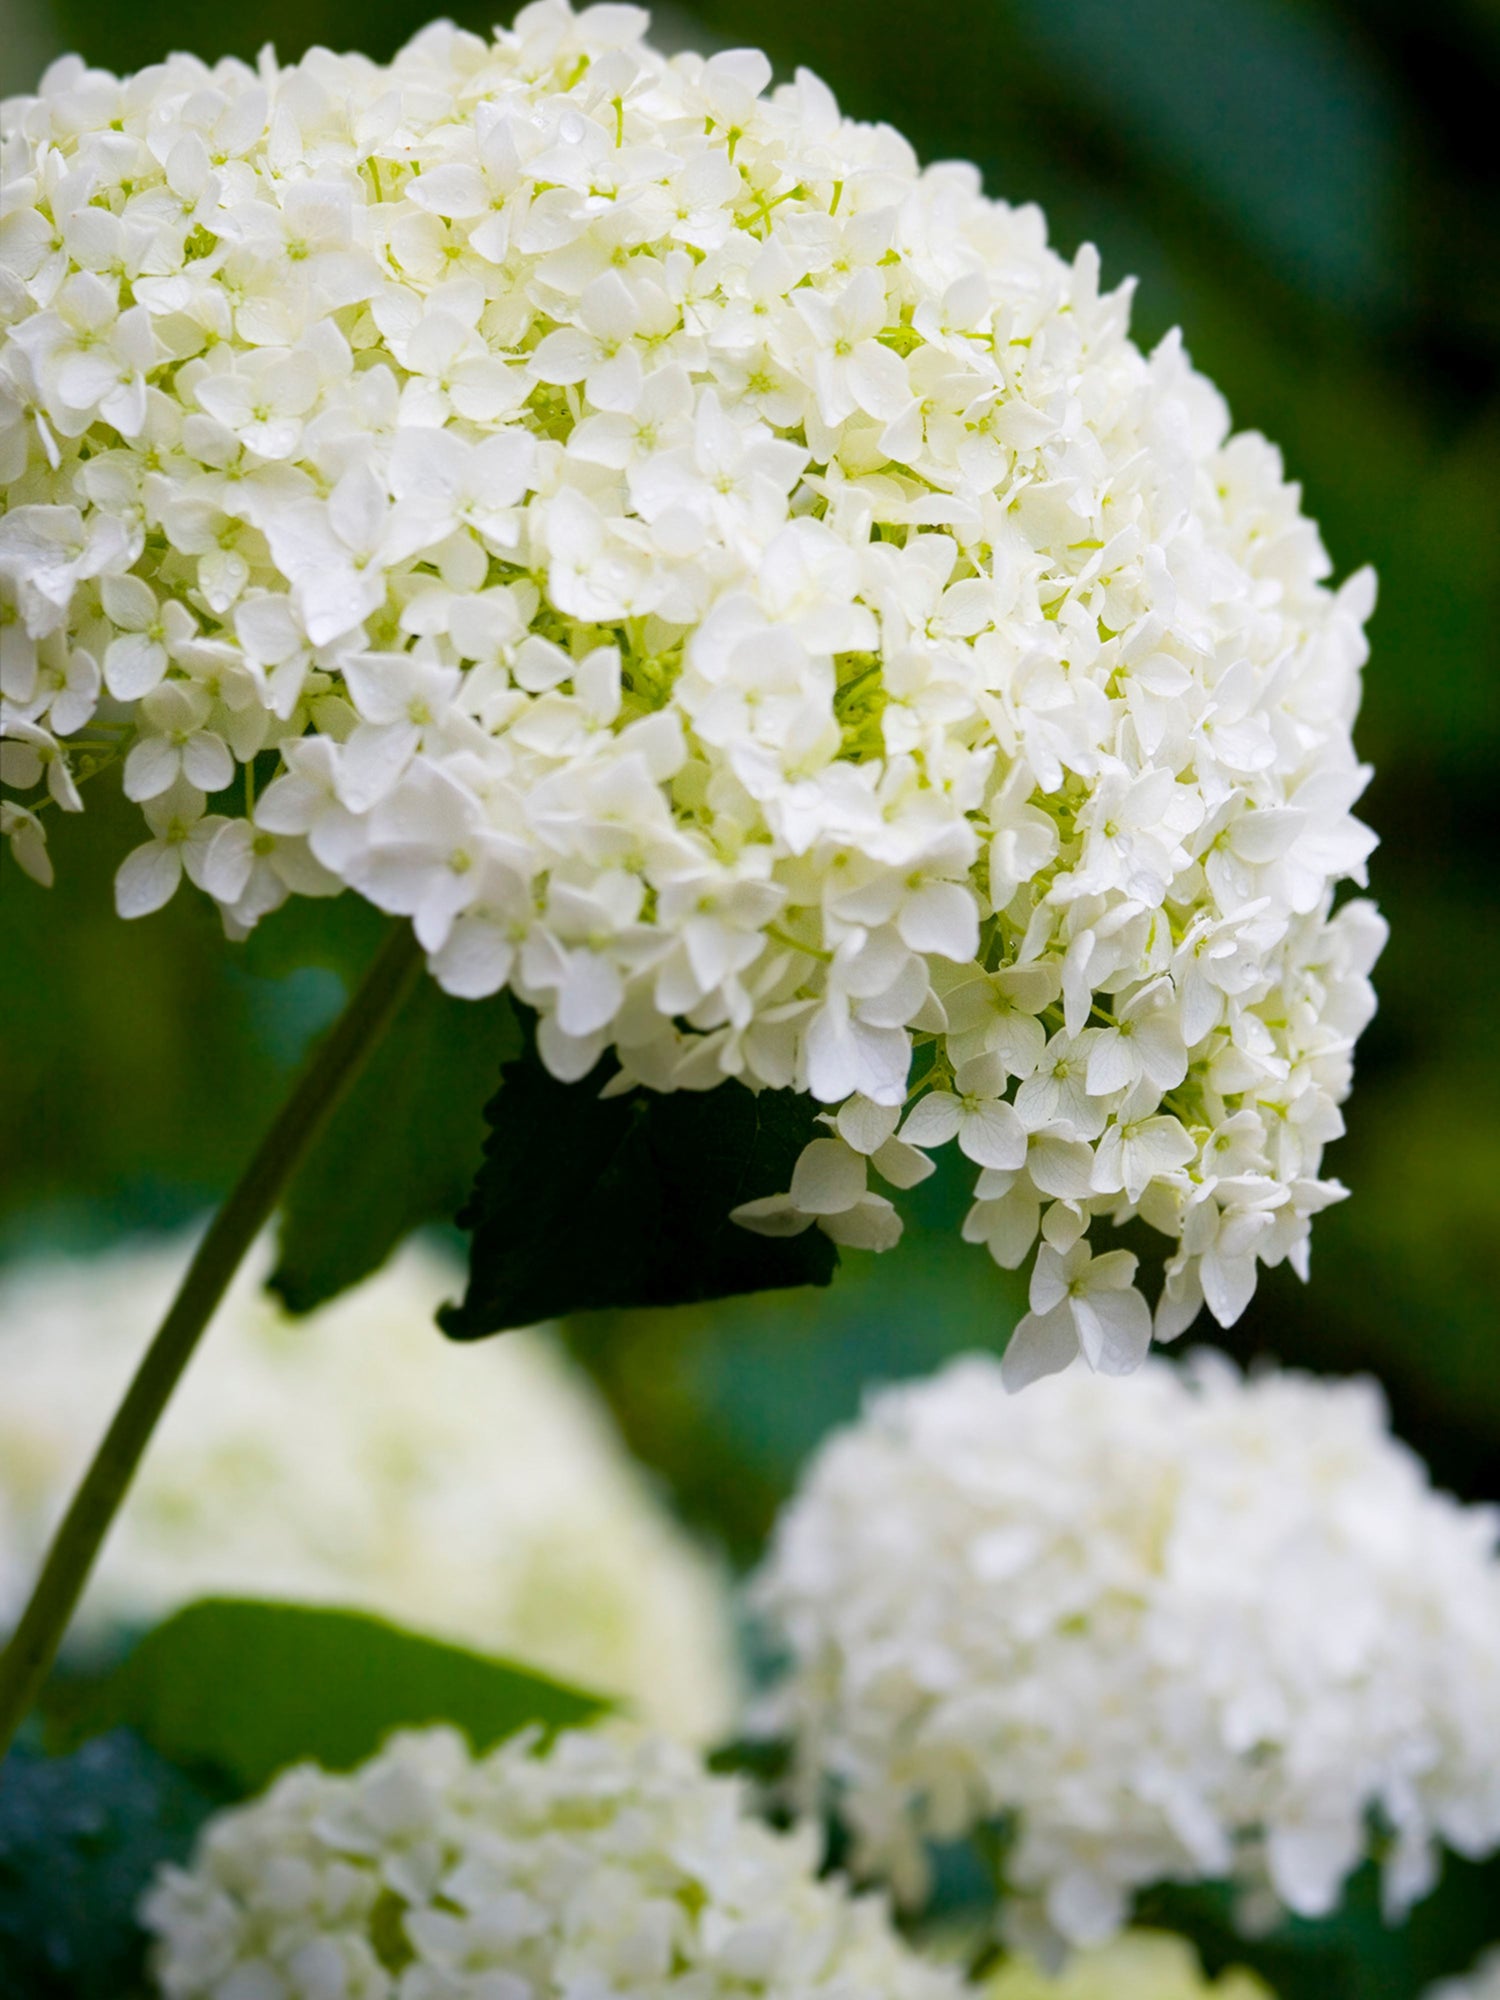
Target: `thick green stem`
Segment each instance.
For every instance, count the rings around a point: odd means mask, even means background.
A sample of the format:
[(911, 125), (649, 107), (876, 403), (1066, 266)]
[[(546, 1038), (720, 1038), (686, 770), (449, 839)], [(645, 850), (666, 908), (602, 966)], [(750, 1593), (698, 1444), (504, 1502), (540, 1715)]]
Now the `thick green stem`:
[(320, 1133), (409, 991), (422, 960), (409, 926), (402, 923), (384, 944), (340, 1018), (314, 1051), (293, 1091), (201, 1242), (183, 1281), (55, 1535), (33, 1594), (0, 1662), (0, 1760), (41, 1689), (114, 1517), (167, 1402), (251, 1243), (272, 1213), (292, 1173)]

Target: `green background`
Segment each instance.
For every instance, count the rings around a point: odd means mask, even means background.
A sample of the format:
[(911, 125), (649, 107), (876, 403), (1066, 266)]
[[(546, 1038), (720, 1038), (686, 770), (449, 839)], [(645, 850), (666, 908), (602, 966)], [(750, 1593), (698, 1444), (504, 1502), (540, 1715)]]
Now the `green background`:
[[(1480, 0), (953, 0), (926, 6), (869, 0), (707, 0), (661, 22), (664, 40), (763, 44), (784, 75), (799, 61), (819, 70), (853, 115), (890, 118), (927, 157), (973, 156), (998, 194), (1043, 202), (1060, 248), (1097, 241), (1109, 279), (1139, 275), (1135, 330), (1149, 344), (1176, 323), (1237, 416), (1281, 442), (1341, 573), (1373, 560), (1381, 587), (1359, 744), (1378, 772), (1362, 809), (1383, 838), (1372, 873), (1393, 937), (1377, 974), (1382, 1010), (1363, 1042), (1348, 1134), (1330, 1162), (1355, 1195), (1316, 1223), (1312, 1286), (1274, 1272), (1231, 1335), (1203, 1325), (1194, 1336), (1326, 1371), (1372, 1370), (1385, 1383), (1400, 1429), (1463, 1496), (1500, 1497), (1500, 1361), (1496, 1333), (1497, 940), (1495, 909), (1496, 632), (1500, 630), (1500, 227), (1492, 175), (1494, 102), (1500, 94), (1500, 9)], [(95, 796), (82, 820), (51, 816), (58, 888), (45, 894), (4, 864), (5, 1040), (0, 1255), (93, 1242), (194, 1216), (223, 1190), (267, 1118), (309, 1036), (339, 1005), (345, 971), (372, 948), (379, 924), (350, 898), (285, 910), (241, 948), (223, 943), (212, 908), (188, 892), (160, 915), (127, 927), (113, 917), (109, 877), (131, 838), (135, 812)], [(851, 1259), (830, 1291), (578, 1323), (571, 1337), (605, 1383), (633, 1440), (737, 1558), (752, 1554), (802, 1455), (870, 1381), (923, 1370), (958, 1347), (1001, 1346), (1020, 1308), (1017, 1284), (954, 1238), (964, 1190), (942, 1174), (907, 1200), (915, 1225), (893, 1256)], [(50, 12), (9, 0), (0, 84), (25, 89), (49, 55), (75, 45), (100, 64), (131, 69), (176, 47), (249, 55), (268, 38), (289, 58), (315, 40), (386, 56), (423, 18), (421, 0), (184, 0), (125, 8), (116, 0), (57, 0)], [(1458, 1953), (1477, 1904), (1466, 1920), (1430, 1918)], [(494, 16), (459, 7), (460, 21), (484, 29)]]

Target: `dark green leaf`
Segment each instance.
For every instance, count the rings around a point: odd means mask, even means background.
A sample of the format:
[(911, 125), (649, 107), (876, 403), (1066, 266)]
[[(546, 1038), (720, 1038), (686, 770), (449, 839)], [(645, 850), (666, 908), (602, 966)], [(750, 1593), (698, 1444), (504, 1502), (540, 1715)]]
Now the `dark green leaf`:
[(493, 1128), (470, 1202), (459, 1220), (473, 1232), (467, 1297), (439, 1316), (447, 1333), (467, 1339), (589, 1309), (683, 1304), (779, 1287), (828, 1283), (838, 1259), (830, 1241), (815, 1229), (791, 1238), (762, 1238), (729, 1221), (730, 1210), (741, 1202), (786, 1190), (802, 1147), (816, 1134), (817, 1103), (788, 1090), (754, 1093), (733, 1079), (710, 1091), (661, 1094), (641, 1088), (607, 1100), (598, 1095), (615, 1068), (608, 1058), (582, 1083), (559, 1084), (531, 1050), (504, 1068), (501, 1090), (485, 1111)]
[(738, 1737), (716, 1747), (706, 1758), (708, 1768), (716, 1774), (745, 1776), (769, 1792), (775, 1788), (782, 1788), (791, 1775), (793, 1762), (792, 1747), (786, 1740), (746, 1737)]
[(557, 1729), (586, 1721), (607, 1706), (603, 1699), (515, 1666), (414, 1634), (361, 1613), (246, 1600), (205, 1599), (179, 1612), (145, 1637), (121, 1667), (61, 1723), (66, 1738), (129, 1725), (160, 1753), (188, 1770), (219, 1773), (241, 1794), (253, 1793), (286, 1765), (310, 1758), (330, 1769), (347, 1769), (371, 1755), (394, 1728), (453, 1723), (481, 1750), (531, 1722)]
[(143, 1961), (145, 1941), (134, 1920), (135, 1905), (159, 1863), (184, 1859), (201, 1822), (221, 1801), (179, 1771), (127, 1729), (92, 1740), (70, 1757), (48, 1758), (22, 1748), (12, 1754), (0, 1779), (0, 1992), (9, 2000), (129, 2000), (145, 1991)]
[(452, 1221), (467, 1193), (483, 1149), (483, 1107), (498, 1065), (520, 1049), (515, 1013), (504, 996), (481, 1003), (454, 999), (425, 977), (421, 978), (332, 1122), (292, 1181), (283, 1205), (278, 1262), (269, 1284), (293, 1313), (307, 1313), (376, 1270), (409, 1233), (431, 1223)]

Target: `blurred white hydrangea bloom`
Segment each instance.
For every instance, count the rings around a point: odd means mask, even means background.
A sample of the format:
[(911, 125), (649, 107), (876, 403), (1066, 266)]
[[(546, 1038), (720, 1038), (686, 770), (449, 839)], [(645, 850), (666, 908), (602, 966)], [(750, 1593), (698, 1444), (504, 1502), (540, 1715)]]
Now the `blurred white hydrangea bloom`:
[(1500, 1945), (1483, 1954), (1468, 1975), (1441, 1981), (1428, 1989), (1422, 2000), (1500, 2000)]
[(1128, 337), (1130, 286), (1102, 294), (1094, 249), (1059, 258), (1037, 210), (987, 199), (969, 164), (919, 165), (896, 131), (849, 121), (811, 73), (777, 89), (759, 52), (660, 56), (638, 8), (542, 1), (489, 41), (437, 23), (386, 65), (315, 49), (299, 63), (171, 60), (121, 81), (69, 57), (5, 110), (0, 258), (0, 587), (4, 587), (5, 823), (22, 867), (46, 877), (45, 813), (81, 807), (80, 781), (117, 760), (146, 831), (117, 876), (125, 915), (157, 909), (187, 874), (239, 935), (289, 895), (354, 890), (412, 921), (436, 978), (460, 996), (511, 987), (540, 1012), (543, 1059), (569, 1080), (615, 1049), (623, 1087), (797, 1086), (831, 1109), (786, 1193), (737, 1212), (747, 1226), (884, 1249), (900, 1231), (890, 1196), (930, 1171), (927, 1149), (955, 1140), (979, 1177), (966, 1234), (1013, 1267), (1045, 1240), (1010, 1369), (1018, 1383), (1083, 1354), (1112, 1373), (1139, 1363), (1153, 1325), (1130, 1255), (1090, 1256), (1091, 1220), (1142, 1213), (1172, 1244), (1156, 1331), (1242, 1311), (1262, 1263), (1306, 1265), (1309, 1217), (1344, 1191), (1322, 1175), (1384, 931), (1369, 902), (1333, 903), (1374, 842), (1350, 811), (1367, 778), (1350, 743), (1374, 584), (1365, 570), (1341, 587), (1272, 445), (1241, 434), (1174, 334), (1146, 357)]
[(1143, 1930), (1127, 1932), (1107, 1945), (1071, 1953), (1064, 1968), (1053, 1976), (1028, 1963), (1015, 1959), (981, 1985), (982, 2000), (1271, 2000), (1262, 1981), (1242, 1969), (1232, 1969), (1213, 1981), (1207, 1978), (1191, 1945), (1184, 1938)]
[(187, 1869), (164, 1869), (143, 1908), (164, 2000), (331, 2000), (661, 2000), (668, 1992), (699, 2000), (959, 2000), (959, 1980), (915, 1957), (891, 1928), (882, 1902), (816, 1878), (816, 1833), (779, 1833), (748, 1815), (738, 1781), (707, 1776), (693, 1754), (672, 1742), (610, 1729), (564, 1733), (545, 1749), (523, 1734), (477, 1762), (457, 1735), (435, 1730), (396, 1737), (382, 1755), (347, 1777), (304, 1765), (284, 1775), (263, 1798), (210, 1820)]
[[(660, 1725), (706, 1740), (724, 1731), (737, 1706), (732, 1609), (726, 1577), (675, 1522), (628, 1454), (590, 1383), (546, 1334), (528, 1331), (468, 1349), (444, 1342), (431, 1323), (435, 1308), (462, 1284), (452, 1260), (414, 1242), (376, 1277), (303, 1320), (289, 1320), (262, 1289), (271, 1249), (259, 1245), (213, 1323), (203, 1364), (189, 1370), (156, 1435), (82, 1606), (82, 1633), (150, 1619), (201, 1594), (238, 1593), (353, 1605), (629, 1698)], [(19, 1266), (0, 1286), (0, 1629), (20, 1611), (53, 1526), (182, 1273), (188, 1248), (179, 1242)]]
[(979, 1822), (1010, 1819), (1008, 1935), (1033, 1945), (1105, 1942), (1127, 1919), (1134, 1890), (1163, 1880), (1234, 1879), (1246, 1923), (1330, 1911), (1351, 1871), (1372, 1851), (1380, 1854), (1388, 1909), (1398, 1914), (1433, 1885), (1440, 1842), (1473, 1857), (1500, 1843), (1500, 1519), (1433, 1491), (1422, 1463), (1393, 1437), (1376, 1387), (1278, 1372), (1244, 1379), (1220, 1356), (1200, 1355), (1184, 1373), (1158, 1360), (1122, 1386), (1074, 1369), (1016, 1403), (990, 1357), (965, 1357), (932, 1380), (875, 1395), (861, 1421), (824, 1446), (783, 1518), (755, 1594), (789, 1655), (765, 1724), (794, 1736), (804, 1798), (835, 1797), (854, 1834), (857, 1866), (890, 1874), (903, 1897), (925, 1893), (924, 1837), (957, 1838)]

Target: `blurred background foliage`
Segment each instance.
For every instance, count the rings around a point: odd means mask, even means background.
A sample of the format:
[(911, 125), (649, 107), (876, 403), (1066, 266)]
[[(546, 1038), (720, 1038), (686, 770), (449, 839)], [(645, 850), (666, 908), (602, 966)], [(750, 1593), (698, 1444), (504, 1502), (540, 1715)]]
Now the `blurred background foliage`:
[[(805, 62), (827, 77), (851, 115), (890, 118), (926, 157), (973, 156), (996, 193), (1044, 204), (1060, 248), (1097, 241), (1108, 278), (1140, 277), (1135, 330), (1147, 345), (1176, 323), (1245, 424), (1281, 441), (1341, 573), (1373, 560), (1381, 587), (1360, 743), (1377, 770), (1364, 810), (1382, 836), (1373, 885), (1394, 927), (1345, 1138), (1332, 1158), (1355, 1198), (1318, 1221), (1311, 1288), (1278, 1271), (1224, 1343), (1236, 1353), (1382, 1377), (1403, 1432), (1464, 1496), (1500, 1495), (1500, 1355), (1495, 1342), (1497, 1041), (1488, 1018), (1499, 973), (1493, 891), (1500, 555), (1500, 217), (1494, 198), (1492, 108), (1500, 83), (1500, 8), (1484, 0), (955, 0), (920, 9), (883, 0), (707, 0), (658, 21), (668, 43), (760, 43), (784, 75)], [(8, 1147), (0, 1164), (0, 1255), (175, 1223), (215, 1199), (244, 1158), (308, 1038), (337, 1008), (348, 973), (371, 952), (380, 921), (351, 899), (287, 908), (242, 948), (224, 944), (209, 905), (188, 893), (143, 924), (116, 921), (108, 884), (135, 817), (102, 795), (52, 831), (59, 886), (45, 894), (6, 868), (7, 1062), (0, 1085)], [(946, 1172), (911, 1197), (908, 1242), (882, 1262), (855, 1256), (827, 1294), (771, 1295), (718, 1308), (590, 1320), (571, 1330), (642, 1452), (736, 1557), (752, 1553), (803, 1455), (872, 1380), (921, 1371), (958, 1347), (1001, 1346), (1020, 1308), (1019, 1286), (952, 1238), (965, 1190)], [(227, 14), (208, 0), (7, 0), (0, 88), (19, 91), (65, 46), (121, 70), (179, 48), (250, 56), (268, 39), (288, 58), (317, 41), (385, 56), (422, 21), (427, 0), (244, 0)], [(494, 17), (460, 5), (458, 19), (483, 30)]]

